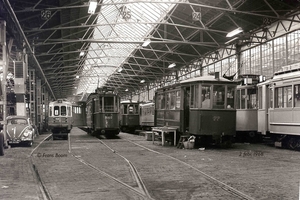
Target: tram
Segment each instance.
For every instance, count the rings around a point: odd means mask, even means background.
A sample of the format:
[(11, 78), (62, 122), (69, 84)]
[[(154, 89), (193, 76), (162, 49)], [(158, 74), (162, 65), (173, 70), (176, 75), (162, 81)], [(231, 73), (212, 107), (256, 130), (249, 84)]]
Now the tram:
[(286, 66), (279, 71), (274, 74), (273, 78), (265, 82), (258, 84), (259, 103), (258, 116), (258, 131), (264, 135), (272, 138), (276, 147), (284, 147), (292, 149), (300, 149), (300, 77), (300, 68), (291, 66)]
[(113, 89), (105, 87), (95, 89), (95, 93), (91, 93), (88, 97), (86, 104), (86, 120), (87, 130), (89, 134), (96, 135), (105, 135), (108, 137), (118, 135), (120, 131), (119, 126), (119, 117), (120, 99), (117, 93)]
[(219, 76), (219, 72), (214, 75), (216, 76), (205, 76), (192, 78), (173, 85), (164, 87), (157, 90), (155, 94), (155, 126), (170, 126), (176, 128), (180, 134), (184, 134), (187, 132), (192, 135), (196, 136), (196, 144), (206, 145), (207, 144), (213, 144), (230, 146), (235, 135), (236, 125), (235, 93), (236, 91), (237, 83)]
[(73, 123), (72, 114), (72, 103), (67, 101), (63, 99), (58, 99), (58, 100), (50, 102), (49, 105), (48, 126), (48, 127), (51, 131), (53, 135), (53, 138), (60, 137), (67, 139), (70, 132), (72, 128), (72, 121)]
[(140, 126), (142, 130), (150, 131), (152, 126), (153, 128), (154, 126), (154, 110), (155, 106), (154, 102), (150, 102), (146, 103), (141, 103), (140, 106)]
[(236, 135), (237, 141), (244, 142), (257, 142), (261, 141), (261, 134), (258, 134), (257, 130), (258, 128), (258, 119), (257, 96), (257, 83), (258, 85), (260, 75), (248, 74), (239, 75), (238, 79), (240, 83), (237, 87), (236, 104)]
[(135, 131), (136, 130), (140, 128), (140, 116), (139, 101), (125, 100), (120, 102), (120, 129), (123, 133), (124, 132), (134, 133)]
[(83, 128), (86, 127), (86, 102), (82, 101), (77, 101), (79, 102), (73, 102), (72, 105), (72, 109), (73, 123), (73, 127)]

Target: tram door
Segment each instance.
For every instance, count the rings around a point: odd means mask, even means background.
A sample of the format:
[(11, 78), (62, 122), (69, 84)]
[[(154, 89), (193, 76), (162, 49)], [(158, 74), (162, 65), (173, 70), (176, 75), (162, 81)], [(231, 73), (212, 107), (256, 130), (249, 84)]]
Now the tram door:
[(184, 121), (183, 127), (183, 131), (189, 131), (189, 112), (190, 108), (189, 110), (190, 96), (190, 87), (185, 87), (183, 90), (183, 114), (184, 118), (183, 123)]
[(273, 92), (269, 91), (269, 85), (265, 84), (264, 85), (258, 86), (258, 105), (259, 103), (258, 110), (258, 133), (259, 131), (262, 135), (266, 135), (269, 130), (268, 118), (269, 116), (268, 110), (271, 105), (272, 107), (272, 93)]

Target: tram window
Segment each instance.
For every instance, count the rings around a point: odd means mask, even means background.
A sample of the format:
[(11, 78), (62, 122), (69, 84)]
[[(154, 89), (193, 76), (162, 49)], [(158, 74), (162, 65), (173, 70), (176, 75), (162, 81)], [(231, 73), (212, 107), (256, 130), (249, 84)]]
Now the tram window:
[(176, 96), (175, 91), (174, 91), (170, 93), (171, 98), (170, 99), (170, 108), (171, 110), (175, 110)]
[(102, 98), (101, 97), (98, 99), (99, 98), (95, 99), (97, 98), (93, 99), (94, 111), (97, 112), (99, 112), (97, 111), (101, 112), (102, 105), (101, 102)]
[(210, 86), (207, 86), (203, 85), (202, 88), (202, 108), (210, 108), (211, 101), (210, 100)]
[(160, 103), (161, 107), (159, 108), (164, 109), (165, 109), (165, 98), (164, 94), (161, 94), (161, 105)]
[(124, 105), (123, 104), (122, 109), (123, 114), (127, 114), (127, 106), (129, 105)]
[(234, 99), (235, 87), (231, 86), (233, 87), (228, 86), (227, 91), (227, 108), (234, 108)]
[(68, 116), (71, 116), (71, 107), (69, 105), (67, 108), (68, 112)]
[(190, 107), (193, 108), (197, 108), (198, 106), (198, 85), (195, 85), (191, 86), (191, 103)]
[(170, 108), (170, 93), (167, 93), (166, 96), (166, 109), (169, 110)]
[(280, 87), (275, 89), (275, 107), (278, 108), (282, 108), (291, 107), (292, 105), (292, 86), (288, 86), (286, 87)]
[(115, 97), (113, 97), (114, 99), (114, 103), (113, 108), (114, 106), (114, 112), (119, 112), (119, 105), (118, 107), (119, 103), (119, 98)]
[(195, 108), (194, 103), (195, 90), (194, 86), (191, 86), (191, 90), (190, 103), (190, 108)]
[(134, 112), (135, 114), (139, 114), (138, 104), (135, 104), (134, 107)]
[(67, 111), (66, 106), (61, 106), (61, 116), (67, 116)]
[(300, 107), (300, 85), (295, 85), (294, 88), (294, 99), (295, 103), (294, 101), (294, 107)]
[(257, 98), (256, 89), (248, 89), (248, 97), (249, 95), (248, 107), (246, 108), (250, 109), (254, 109), (258, 107), (255, 107), (258, 105), (256, 105), (257, 103)]
[(241, 109), (241, 103), (240, 105), (241, 95), (241, 90), (237, 90), (237, 107), (235, 108), (240, 109)]
[(275, 108), (282, 108), (282, 89), (284, 88), (279, 87), (281, 88), (276, 88), (275, 91)]
[(213, 100), (213, 108), (222, 109), (224, 109), (224, 102), (225, 90), (225, 86), (219, 85), (215, 85), (213, 88), (214, 95)]
[(156, 104), (155, 105), (156, 109), (160, 109), (161, 107), (161, 100), (160, 102), (161, 95), (157, 94), (155, 96), (155, 100)]
[(292, 107), (292, 100), (293, 102), (292, 95), (292, 86), (288, 86), (287, 88), (286, 86), (284, 90), (285, 94), (284, 92), (285, 107)]
[(180, 109), (180, 101), (181, 103), (180, 91), (176, 91), (176, 109)]
[(54, 116), (59, 116), (60, 114), (60, 107), (58, 106), (54, 106)]
[(134, 107), (131, 105), (129, 105), (128, 110), (130, 114), (133, 114), (134, 112)]
[(258, 104), (258, 108), (261, 109), (262, 109), (262, 87), (259, 87), (258, 90), (258, 102), (257, 100)]
[(269, 92), (270, 90), (269, 95), (269, 108), (273, 108), (273, 88), (271, 87), (268, 88), (270, 89)]
[(128, 108), (128, 113), (131, 114), (137, 114), (138, 113), (137, 110), (137, 105), (129, 105)]
[(241, 91), (241, 109), (245, 109), (246, 108), (246, 104), (247, 98), (246, 91), (247, 90), (243, 89)]
[(104, 112), (113, 112), (114, 110), (114, 97), (104, 97)]

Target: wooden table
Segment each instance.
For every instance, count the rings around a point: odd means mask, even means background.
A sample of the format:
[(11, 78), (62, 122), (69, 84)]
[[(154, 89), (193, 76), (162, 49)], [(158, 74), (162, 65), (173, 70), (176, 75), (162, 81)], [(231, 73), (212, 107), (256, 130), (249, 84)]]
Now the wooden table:
[(160, 132), (162, 136), (162, 146), (164, 146), (165, 142), (165, 134), (173, 133), (174, 135), (174, 146), (176, 146), (176, 132), (177, 128), (173, 127), (168, 127), (164, 126), (166, 127), (152, 127), (152, 140), (154, 145), (155, 136), (155, 132)]

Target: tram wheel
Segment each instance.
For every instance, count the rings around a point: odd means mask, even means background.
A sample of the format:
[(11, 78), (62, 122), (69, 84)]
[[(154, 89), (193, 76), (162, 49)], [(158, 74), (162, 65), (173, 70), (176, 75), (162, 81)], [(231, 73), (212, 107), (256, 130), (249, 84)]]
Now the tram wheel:
[(300, 140), (296, 139), (298, 138), (292, 137), (288, 140), (288, 146), (289, 148), (294, 150), (300, 147)]
[(256, 137), (256, 133), (253, 131), (252, 131), (248, 133), (248, 136), (251, 138), (255, 138)]

